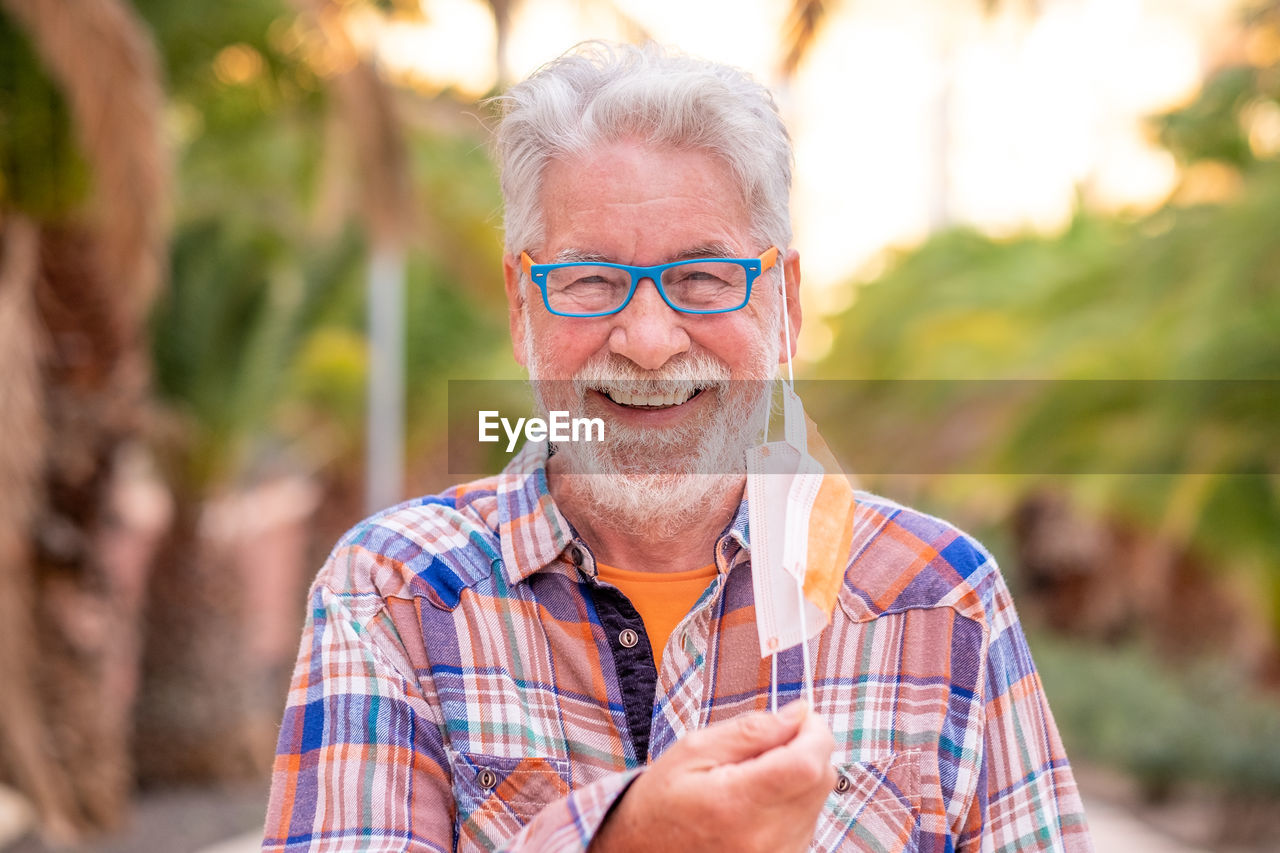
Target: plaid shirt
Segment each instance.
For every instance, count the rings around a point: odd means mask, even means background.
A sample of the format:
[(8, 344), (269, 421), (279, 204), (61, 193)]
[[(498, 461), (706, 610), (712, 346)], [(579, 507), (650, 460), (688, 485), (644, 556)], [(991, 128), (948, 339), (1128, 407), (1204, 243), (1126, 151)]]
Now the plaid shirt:
[[(686, 732), (768, 706), (770, 666), (760, 654), (754, 619), (746, 503), (714, 547), (718, 575), (668, 640), (660, 673), (634, 653), (648, 653), (641, 621), (612, 588), (596, 581), (593, 556), (549, 497), (542, 444), (519, 454), (502, 474), (396, 507), (359, 524), (338, 544), (316, 581), (279, 741), (263, 849), (270, 851), (582, 851), (632, 778)], [(831, 625), (812, 645), (816, 708), (835, 734), (838, 778), (815, 828), (813, 850), (1023, 851), (1091, 849), (1081, 802), (1006, 587), (991, 557), (974, 541), (941, 521), (860, 492), (850, 563)], [(779, 655), (780, 704), (801, 694), (800, 649)]]

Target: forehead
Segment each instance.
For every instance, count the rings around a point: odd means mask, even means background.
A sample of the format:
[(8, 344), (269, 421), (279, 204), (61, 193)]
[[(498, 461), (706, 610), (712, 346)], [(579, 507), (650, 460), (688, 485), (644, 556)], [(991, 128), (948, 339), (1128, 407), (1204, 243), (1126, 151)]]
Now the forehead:
[(729, 168), (718, 158), (704, 150), (658, 147), (626, 140), (602, 144), (579, 156), (551, 161), (543, 173), (541, 195), (544, 236), (542, 255), (577, 250), (603, 254), (621, 262), (657, 263), (706, 245), (726, 245), (739, 255), (757, 255), (761, 249), (751, 245), (748, 209)]

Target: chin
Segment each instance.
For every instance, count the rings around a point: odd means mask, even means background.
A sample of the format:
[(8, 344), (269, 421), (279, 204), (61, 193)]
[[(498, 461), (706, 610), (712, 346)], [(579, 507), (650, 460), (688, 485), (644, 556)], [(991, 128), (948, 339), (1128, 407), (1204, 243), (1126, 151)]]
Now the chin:
[(724, 503), (733, 493), (741, 491), (741, 476), (729, 474), (676, 474), (667, 472), (644, 474), (566, 474), (579, 494), (586, 499), (595, 515), (614, 524), (643, 529), (656, 540), (673, 540)]

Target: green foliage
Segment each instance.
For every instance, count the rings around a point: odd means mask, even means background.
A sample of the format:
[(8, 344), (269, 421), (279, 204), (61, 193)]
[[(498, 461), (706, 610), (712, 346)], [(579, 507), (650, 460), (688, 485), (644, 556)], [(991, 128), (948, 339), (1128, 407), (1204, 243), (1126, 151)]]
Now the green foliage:
[(1252, 164), (1255, 158), (1250, 148), (1247, 129), (1243, 126), (1242, 113), (1255, 99), (1260, 79), (1260, 70), (1247, 66), (1236, 66), (1216, 73), (1207, 80), (1201, 95), (1191, 106), (1166, 114), (1159, 121), (1159, 136), (1161, 143), (1183, 161), (1188, 163), (1203, 160), (1219, 160), (1242, 168)]
[(1263, 45), (1260, 54), (1271, 53), (1272, 59), (1238, 62), (1212, 72), (1207, 78), (1198, 97), (1190, 104), (1155, 118), (1154, 122), (1160, 142), (1184, 164), (1215, 160), (1245, 170), (1276, 157), (1274, 151), (1260, 155), (1250, 142), (1251, 126), (1260, 111), (1280, 109), (1280, 61), (1275, 61), (1276, 44), (1280, 41), (1280, 3), (1275, 0), (1255, 0), (1245, 13), (1241, 43)]
[(1219, 665), (1204, 664), (1179, 673), (1160, 664), (1150, 652), (1138, 647), (1115, 649), (1086, 646), (1035, 634), (1030, 639), (1045, 689), (1070, 755), (1124, 768), (1140, 781), (1149, 795), (1158, 799), (1182, 785), (1199, 783), (1237, 795), (1270, 799), (1280, 795), (1280, 708), (1250, 687), (1246, 677)]
[(313, 225), (311, 212), (325, 150), (325, 121), (329, 105), (322, 86), (306, 59), (305, 46), (286, 5), (276, 0), (238, 0), (215, 4), (178, 4), (156, 0), (139, 0), (137, 5), (155, 31), (169, 81), (168, 110), (178, 145), (179, 219), (232, 216), (260, 222), (298, 242)]
[(333, 455), (350, 457), (359, 452), (353, 441), (362, 434), (365, 397), (367, 390), (368, 353), (364, 337), (359, 331), (338, 326), (325, 326), (310, 334), (298, 353), (288, 380), (297, 399), (296, 406), (291, 412), (287, 408), (284, 415), (299, 434), (310, 433), (322, 442), (317, 456)]
[[(1280, 354), (1280, 246), (1272, 227), (1280, 217), (1280, 168), (1258, 168), (1237, 200), (1222, 206), (1170, 207), (1137, 222), (1080, 214), (1068, 231), (1057, 237), (1028, 236), (1003, 243), (965, 230), (942, 234), (907, 256), (878, 281), (863, 286), (844, 318), (832, 353), (815, 372), (820, 377), (895, 380), (884, 384), (848, 383), (815, 411), (821, 422), (856, 423), (866, 434), (887, 433), (892, 445), (926, 458), (930, 447), (962, 446), (959, 457), (943, 460), (953, 470), (1038, 474), (1087, 473), (1103, 475), (1069, 481), (1078, 498), (1100, 511), (1129, 518), (1201, 551), (1218, 571), (1280, 572), (1280, 449), (1275, 440)], [(976, 384), (986, 393), (982, 419), (971, 416)], [(888, 427), (878, 427), (877, 412), (896, 411)], [(1027, 483), (1010, 484), (1006, 507)], [(983, 382), (902, 382), (939, 379)]]
[(212, 99), (209, 93), (224, 85), (218, 81), (213, 62), (219, 52), (231, 45), (245, 45), (256, 51), (267, 63), (265, 78), (269, 86), (284, 90), (307, 79), (297, 51), (287, 49), (292, 42), (281, 37), (293, 23), (295, 10), (286, 0), (228, 0), (176, 3), (166, 0), (133, 0), (133, 5), (152, 28), (172, 96), (205, 104)]
[(247, 460), (243, 455), (252, 439), (269, 430), (280, 405), (291, 395), (289, 365), (305, 350), (345, 294), (358, 288), (361, 244), (354, 234), (305, 256), (279, 233), (217, 219), (185, 225), (173, 241), (171, 282), (153, 314), (153, 344), (157, 390), (183, 417), (191, 436), (185, 478), (190, 486), (207, 489), (243, 472)]
[(59, 221), (77, 209), (87, 199), (90, 183), (88, 170), (75, 138), (67, 105), (60, 91), (50, 81), (24, 34), (4, 12), (0, 10), (0, 208), (16, 209), (39, 221)]
[(179, 4), (138, 0), (137, 7), (152, 28), (169, 83), (167, 114), (175, 135), (177, 168), (176, 211), (169, 286), (154, 309), (152, 342), (157, 390), (185, 425), (176, 475), (188, 494), (200, 494), (246, 474), (255, 463), (251, 450), (276, 433), (275, 421), (289, 400), (290, 363), (307, 347), (307, 340), (339, 307), (345, 293), (356, 290), (361, 241), (350, 228), (331, 238), (317, 230), (309, 206), (322, 161), (326, 102), (297, 47), (280, 36), (293, 20), (283, 3), (272, 0), (237, 0), (216, 4)]
[[(998, 240), (963, 228), (938, 234), (916, 250), (900, 254), (880, 279), (857, 287), (852, 306), (840, 317), (833, 351), (811, 374), (819, 378), (885, 381), (848, 383), (814, 408), (818, 423), (857, 424), (832, 430), (833, 446), (849, 433), (893, 458), (919, 459), (918, 472), (964, 471), (1016, 474), (991, 481), (1002, 497), (987, 503), (1007, 511), (1025, 491), (1048, 479), (1097, 512), (1124, 520), (1197, 553), (1213, 570), (1246, 579), (1268, 602), (1280, 638), (1280, 454), (1275, 425), (1280, 414), (1280, 302), (1280, 161), (1262, 156), (1249, 141), (1251, 110), (1280, 98), (1280, 66), (1228, 68), (1211, 76), (1197, 101), (1162, 119), (1163, 138), (1185, 164), (1209, 158), (1239, 168), (1239, 190), (1229, 201), (1213, 204), (1170, 204), (1139, 219), (1080, 212), (1062, 234)], [(947, 490), (946, 477), (934, 477), (923, 488), (941, 501), (943, 514), (965, 514), (963, 498)], [(1254, 22), (1280, 39), (1280, 3)]]
[[(171, 287), (156, 309), (154, 345), (157, 385), (187, 427), (181, 477), (196, 494), (245, 476), (282, 453), (306, 467), (358, 465), (364, 437), (366, 248), (340, 172), (347, 160), (333, 148), (340, 104), (326, 92), (321, 46), (301, 26), (292, 7), (278, 0), (235, 0), (199, 8), (157, 0), (139, 0), (138, 6), (155, 31), (170, 83), (169, 114), (179, 142), (177, 230), (173, 241)], [(405, 309), (410, 449), (440, 440), (444, 396), (441, 377), (470, 356), (486, 376), (502, 338), (500, 251), (492, 217), (498, 208), (496, 182), (481, 146), (466, 134), (427, 127), (408, 130), (415, 189), (426, 207), (422, 235), (408, 250)]]
[(505, 351), (505, 312), (486, 307), (482, 298), (467, 290), (475, 284), (451, 275), (444, 262), (437, 258), (420, 256), (413, 259), (409, 271), (409, 286), (406, 293), (406, 358), (408, 393), (409, 440), (411, 445), (427, 444), (440, 439), (444, 427), (447, 385), (448, 379), (469, 375), (480, 377), (491, 375), (494, 353)]
[(1280, 320), (1280, 247), (1272, 227), (1280, 207), (1280, 167), (1258, 175), (1239, 200), (1225, 207), (1167, 208), (1137, 222), (1080, 214), (1064, 234), (1052, 237), (1028, 236), (1002, 242), (965, 229), (942, 233), (912, 253), (900, 257), (889, 274), (857, 289), (854, 305), (842, 316), (835, 348), (816, 373), (822, 377), (872, 379), (1216, 379), (1280, 377), (1280, 346), (1273, 332)]

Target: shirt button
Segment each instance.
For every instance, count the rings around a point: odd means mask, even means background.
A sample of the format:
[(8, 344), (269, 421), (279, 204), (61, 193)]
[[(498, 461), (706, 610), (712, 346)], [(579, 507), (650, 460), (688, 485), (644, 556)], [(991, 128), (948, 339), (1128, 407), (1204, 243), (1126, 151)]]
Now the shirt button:
[(568, 555), (572, 564), (576, 567), (580, 567), (583, 565), (584, 559), (581, 549), (576, 546), (570, 547)]
[(621, 631), (618, 636), (618, 640), (621, 645), (626, 648), (631, 648), (637, 645), (639, 637), (636, 631), (630, 628), (626, 628)]
[(837, 793), (844, 794), (850, 789), (851, 783), (847, 776), (839, 775), (835, 784), (834, 789)]
[(484, 768), (477, 774), (476, 781), (480, 788), (487, 790), (493, 789), (497, 783), (497, 778), (495, 773), (490, 769)]

